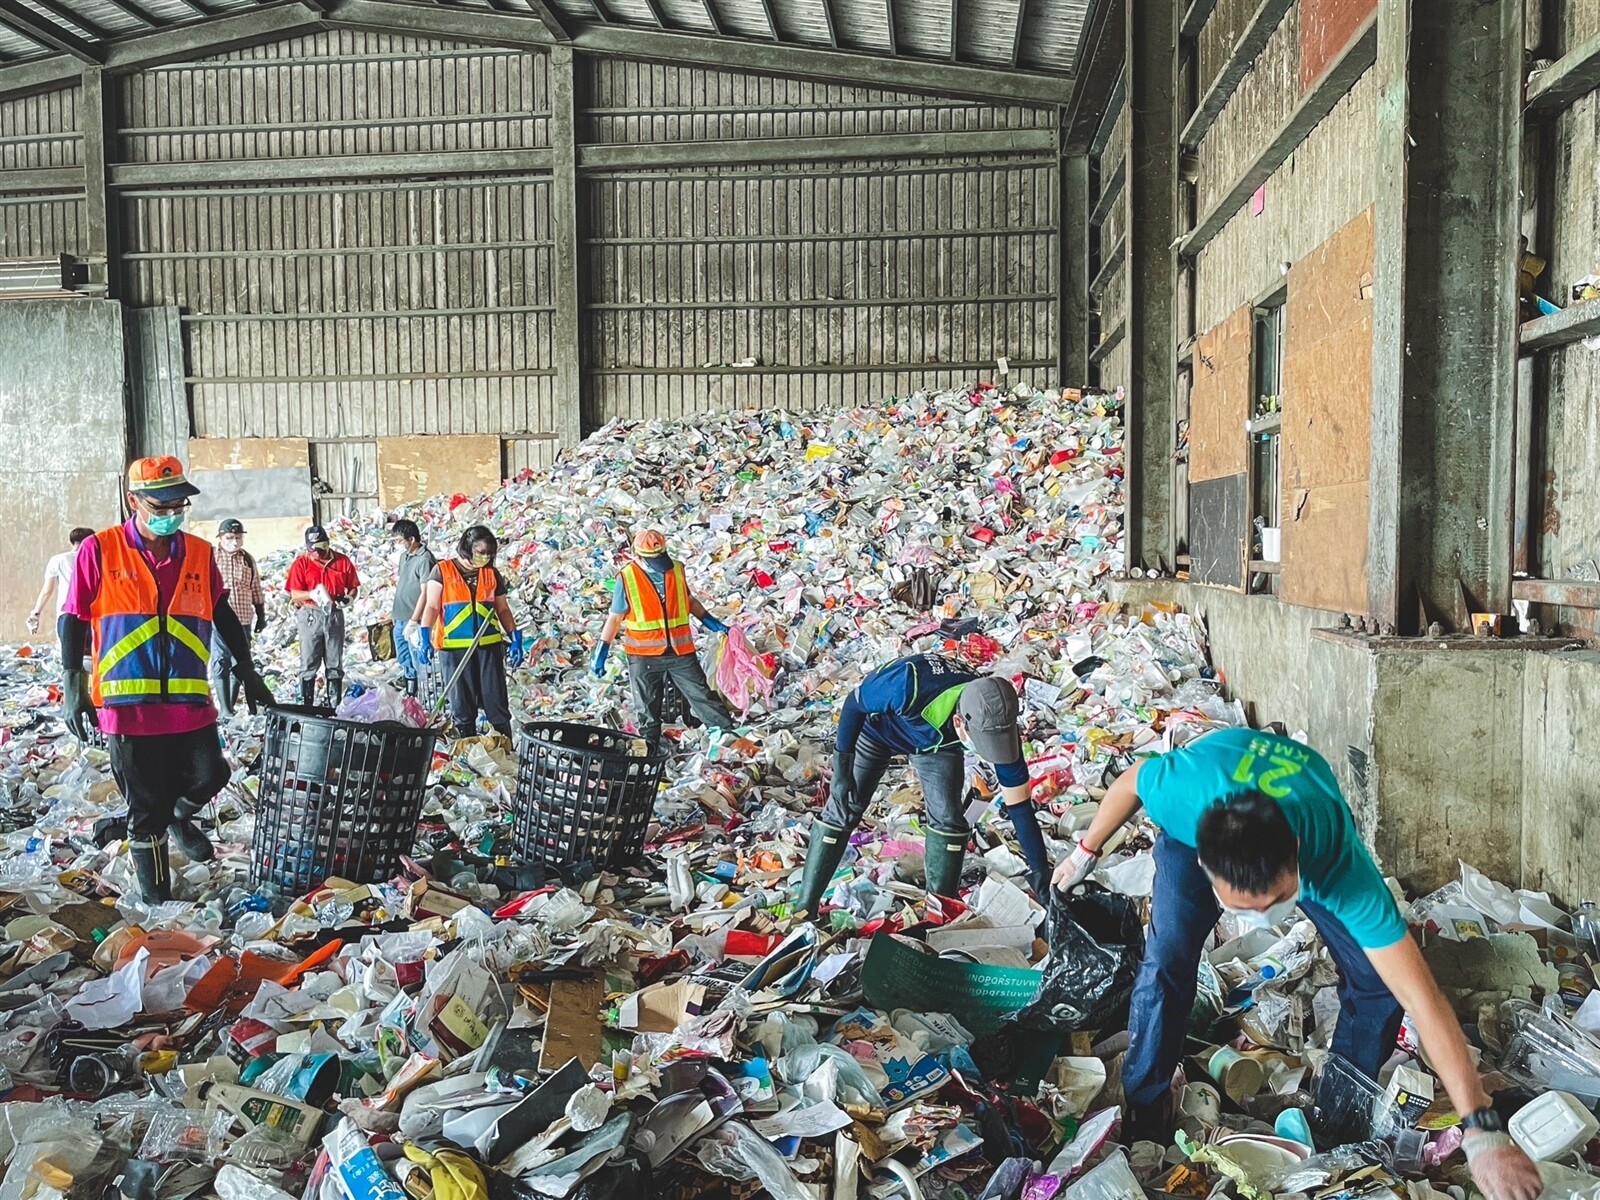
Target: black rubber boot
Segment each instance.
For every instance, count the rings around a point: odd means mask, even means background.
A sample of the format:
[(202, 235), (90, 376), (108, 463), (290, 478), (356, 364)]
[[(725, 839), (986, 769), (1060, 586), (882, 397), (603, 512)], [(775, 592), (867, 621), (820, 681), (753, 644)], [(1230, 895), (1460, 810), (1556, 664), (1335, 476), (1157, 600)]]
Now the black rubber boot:
[(230, 720), (234, 714), (235, 679), (231, 671), (222, 671), (216, 679), (216, 701), (219, 717), (224, 720)]
[(130, 846), (141, 896), (146, 904), (162, 903), (172, 899), (171, 888), (171, 873), (166, 838), (131, 839)]
[(328, 707), (336, 709), (343, 699), (343, 673), (330, 673), (326, 675), (325, 681), (326, 689), (326, 702)]
[(302, 680), (300, 687), (300, 701), (302, 706), (311, 707), (315, 706), (316, 681), (313, 679), (309, 681)]
[(968, 833), (964, 831), (959, 834), (935, 829), (930, 825), (925, 832), (925, 873), (926, 889), (929, 893), (958, 899), (960, 882)]
[(215, 849), (210, 839), (192, 819), (178, 818), (167, 828), (172, 840), (190, 861), (203, 863), (212, 861), (215, 857)]
[(797, 911), (802, 911), (814, 919), (823, 894), (826, 890), (848, 847), (848, 831), (814, 820), (810, 832), (810, 842), (796, 904)]

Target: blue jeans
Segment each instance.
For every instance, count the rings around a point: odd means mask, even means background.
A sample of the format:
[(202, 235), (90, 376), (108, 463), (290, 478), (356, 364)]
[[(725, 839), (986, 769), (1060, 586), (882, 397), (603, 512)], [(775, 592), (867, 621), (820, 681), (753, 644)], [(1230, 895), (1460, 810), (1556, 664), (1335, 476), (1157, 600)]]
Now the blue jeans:
[[(397, 662), (401, 669), (405, 679), (412, 680), (418, 678), (420, 664), (416, 660), (416, 652), (408, 640), (403, 636), (404, 622), (396, 620), (393, 641)], [(429, 631), (425, 630), (423, 635), (428, 637)]]
[[(1131, 1044), (1123, 1070), (1124, 1091), (1130, 1105), (1148, 1105), (1164, 1099), (1183, 1052), (1186, 1029), (1197, 991), (1198, 966), (1206, 937), (1221, 915), (1209, 879), (1199, 865), (1195, 850), (1161, 833), (1154, 848), (1156, 867), (1146, 947), (1131, 1000)], [(1315, 925), (1339, 969), (1340, 1014), (1331, 1048), (1365, 1074), (1374, 1078), (1395, 1047), (1403, 1011), (1345, 927), (1322, 905), (1302, 899), (1300, 908)]]

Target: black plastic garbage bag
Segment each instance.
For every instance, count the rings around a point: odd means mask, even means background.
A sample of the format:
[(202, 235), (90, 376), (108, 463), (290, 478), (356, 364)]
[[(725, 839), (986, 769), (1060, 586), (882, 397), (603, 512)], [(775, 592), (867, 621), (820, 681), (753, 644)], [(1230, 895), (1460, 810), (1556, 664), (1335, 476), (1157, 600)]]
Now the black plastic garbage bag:
[(1050, 887), (1047, 916), (1050, 953), (1043, 967), (1038, 992), (1028, 1004), (1008, 1016), (1001, 1028), (972, 1044), (971, 1055), (987, 1079), (1010, 1079), (1026, 1087), (1036, 1083), (1065, 1034), (1093, 1029), (1104, 1034), (1125, 1026), (1136, 973), (1144, 951), (1144, 932), (1134, 900), (1091, 884), (1067, 896)]
[(1048, 924), (1050, 952), (1042, 971), (1041, 987), (1033, 1000), (1009, 1018), (1022, 1028), (1068, 1032), (1083, 1030), (1107, 1030), (1125, 1023), (1134, 980), (1144, 947), (1143, 930), (1134, 900), (1091, 884), (1069, 895), (1049, 888)]

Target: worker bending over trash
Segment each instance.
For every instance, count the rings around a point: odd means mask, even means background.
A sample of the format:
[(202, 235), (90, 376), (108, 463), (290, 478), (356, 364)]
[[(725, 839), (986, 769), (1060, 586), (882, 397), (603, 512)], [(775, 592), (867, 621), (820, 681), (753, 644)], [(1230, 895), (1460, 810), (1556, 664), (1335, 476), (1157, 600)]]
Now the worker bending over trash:
[(1078, 845), (1054, 872), (1054, 886), (1068, 891), (1089, 877), (1107, 840), (1142, 807), (1161, 831), (1156, 841), (1151, 921), (1131, 1004), (1131, 1046), (1122, 1072), (1132, 1139), (1166, 1142), (1172, 1127), (1171, 1090), (1196, 992), (1199, 960), (1207, 937), (1225, 909), (1257, 929), (1285, 924), (1298, 906), (1314, 924), (1340, 969), (1340, 1012), (1331, 1049), (1373, 1079), (1394, 1050), (1404, 1012), (1410, 1012), (1430, 1061), (1463, 1119), (1465, 1150), (1475, 1178), (1491, 1200), (1535, 1200), (1543, 1187), (1533, 1163), (1510, 1139), (1480, 1080), (1460, 1024), (1427, 965), (1353, 820), (1329, 764), (1315, 751), (1289, 738), (1247, 729), (1215, 730), (1180, 750), (1137, 764), (1114, 781)]
[(619, 573), (593, 665), (594, 675), (603, 677), (612, 645), (620, 629), (628, 661), (631, 694), (641, 735), (653, 753), (660, 743), (665, 689), (669, 682), (678, 690), (693, 717), (709, 728), (730, 730), (736, 721), (722, 700), (711, 691), (696, 653), (690, 622), (691, 615), (713, 633), (726, 634), (728, 626), (708, 612), (688, 588), (683, 567), (668, 555), (665, 535), (656, 530), (644, 530), (633, 539), (634, 558)]
[[(175, 457), (137, 459), (129, 468), (127, 502), (134, 515), (123, 524), (100, 531), (81, 543), (58, 626), (64, 667), (62, 708), (70, 730), (86, 742), (96, 728), (105, 734), (112, 773), (127, 805), (130, 846), (141, 896), (149, 904), (172, 899), (168, 832), (191, 861), (211, 861), (215, 849), (193, 819), (227, 782), (231, 773), (221, 751), (208, 674), (212, 630), (228, 649), (251, 711), (274, 700), (250, 658), (248, 638), (228, 599), (210, 543), (180, 530), (196, 489)], [(86, 652), (92, 653), (92, 673), (80, 669)]]
[(914, 654), (882, 666), (866, 677), (844, 702), (838, 722), (830, 798), (821, 815), (813, 821), (797, 907), (813, 915), (889, 763), (902, 755), (908, 759), (922, 787), (926, 809), (925, 866), (927, 891), (942, 896), (956, 896), (969, 832), (964, 803), (967, 779), (965, 750), (995, 766), (1006, 811), (1012, 823), (1037, 894), (1042, 896), (1051, 866), (1030, 797), (1030, 784), (1018, 727), (1018, 698), (1015, 688), (1003, 678), (980, 675), (961, 662), (938, 655)]
[[(424, 584), (421, 626), (406, 629), (422, 665), (431, 664), (434, 650), (439, 651), (441, 672), (450, 683), (449, 700), (452, 721), (459, 737), (474, 734), (480, 709), (493, 729), (509, 739), (513, 737), (506, 669), (521, 667), (525, 656), (524, 640), (510, 609), (506, 579), (494, 566), (499, 541), (485, 525), (468, 526), (458, 541), (454, 558), (438, 562)], [(431, 637), (423, 637), (423, 630), (431, 630)]]

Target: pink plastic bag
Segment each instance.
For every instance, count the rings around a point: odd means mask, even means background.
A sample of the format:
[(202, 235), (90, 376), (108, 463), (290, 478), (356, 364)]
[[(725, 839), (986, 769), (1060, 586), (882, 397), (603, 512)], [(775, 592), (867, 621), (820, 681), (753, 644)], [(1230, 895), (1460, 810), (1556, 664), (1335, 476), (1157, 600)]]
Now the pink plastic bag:
[(717, 660), (715, 683), (718, 690), (737, 711), (741, 718), (747, 714), (754, 700), (758, 696), (767, 704), (771, 704), (773, 682), (764, 672), (742, 629), (736, 626), (730, 626)]

